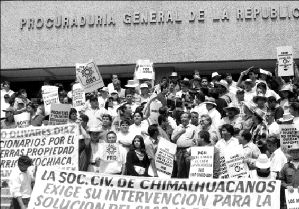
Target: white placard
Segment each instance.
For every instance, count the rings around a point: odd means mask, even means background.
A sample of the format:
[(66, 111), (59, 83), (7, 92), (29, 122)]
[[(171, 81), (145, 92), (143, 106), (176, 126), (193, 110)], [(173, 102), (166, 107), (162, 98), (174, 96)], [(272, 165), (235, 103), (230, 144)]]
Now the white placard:
[(135, 73), (136, 79), (141, 80), (141, 79), (145, 79), (154, 80), (154, 74), (153, 63), (148, 60), (138, 60), (136, 64)]
[(286, 201), (287, 205), (287, 209), (298, 209), (299, 207), (299, 188), (295, 188), (293, 191), (289, 191), (287, 188), (285, 191)]
[(49, 115), (50, 113), (51, 104), (59, 103), (58, 88), (57, 86), (42, 86), (42, 95), (44, 103), (45, 115)]
[(278, 76), (294, 76), (293, 59), (293, 51), (291, 46), (280, 46), (282, 47), (277, 47), (277, 51), (278, 69)]
[(49, 125), (58, 125), (67, 124), (69, 120), (69, 114), (71, 106), (68, 104), (51, 104), (51, 108), (49, 120)]
[(191, 147), (191, 160), (190, 165), (189, 178), (213, 178), (213, 169), (214, 151), (214, 147)]
[(30, 113), (28, 112), (24, 112), (20, 114), (14, 115), (14, 119), (16, 124), (18, 128), (24, 128), (29, 126), (30, 124)]
[(157, 151), (155, 155), (155, 161), (157, 172), (159, 177), (167, 178), (171, 178), (172, 173), (173, 169), (173, 164), (174, 158), (175, 152), (176, 154), (177, 145), (166, 140), (162, 138), (159, 141)]
[(76, 63), (76, 76), (78, 80), (81, 84), (84, 89), (85, 93), (92, 92), (100, 88), (104, 87), (104, 83), (103, 82), (102, 77), (98, 68), (95, 62), (91, 61), (89, 61), (91, 62), (79, 64), (81, 63)]
[(77, 83), (73, 85), (72, 92), (72, 102), (73, 106), (77, 111), (81, 111), (82, 109), (85, 105), (86, 100), (85, 95), (84, 89), (80, 83)]

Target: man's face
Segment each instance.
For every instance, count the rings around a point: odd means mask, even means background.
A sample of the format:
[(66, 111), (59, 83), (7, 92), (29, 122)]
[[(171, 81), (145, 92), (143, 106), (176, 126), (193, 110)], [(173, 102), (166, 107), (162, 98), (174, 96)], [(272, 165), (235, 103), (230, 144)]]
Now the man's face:
[(277, 148), (275, 144), (276, 143), (274, 143), (267, 141), (266, 143), (268, 151), (271, 153), (273, 153)]
[(182, 92), (187, 92), (188, 91), (188, 87), (184, 84), (181, 84), (181, 88)]
[(116, 134), (112, 133), (111, 133), (107, 135), (107, 143), (116, 143), (117, 138)]
[(167, 128), (167, 127), (169, 124), (169, 122), (167, 118), (166, 120), (161, 123), (161, 127), (163, 128)]
[(104, 117), (102, 118), (103, 126), (111, 126), (111, 122), (109, 118), (110, 117)]
[(276, 107), (276, 102), (272, 101), (273, 102), (268, 102), (269, 109), (270, 107), (271, 109)]
[(131, 105), (127, 104), (126, 107), (125, 113), (129, 114), (130, 116), (132, 114), (132, 110)]
[(120, 127), (121, 132), (126, 133), (127, 133), (129, 129), (129, 125), (127, 124), (122, 124)]
[(198, 122), (199, 118), (198, 114), (192, 113), (191, 114), (191, 124), (196, 125), (198, 125)]
[(113, 75), (112, 78), (112, 82), (117, 81), (118, 80), (118, 76), (117, 75)]
[(289, 150), (288, 153), (291, 157), (293, 160), (298, 161), (299, 159), (299, 149), (291, 149), (293, 150)]
[(27, 165), (26, 165), (22, 163), (19, 163), (18, 166), (21, 172), (26, 172), (28, 168), (29, 167), (31, 166)]
[(131, 104), (133, 100), (133, 95), (131, 94), (127, 94), (126, 97), (126, 102)]
[(92, 108), (96, 108), (99, 107), (99, 104), (97, 100), (92, 100), (90, 103), (90, 104)]
[(146, 87), (142, 88), (141, 89), (141, 94), (147, 94), (148, 92), (148, 88), (144, 88)]
[(201, 87), (207, 87), (208, 85), (208, 81), (206, 79), (202, 79), (201, 85), (203, 86)]
[(250, 79), (253, 80), (254, 80), (258, 77), (257, 76), (255, 73), (251, 72), (248, 72), (250, 73), (248, 74)]
[(252, 89), (252, 84), (248, 82), (245, 82), (244, 87), (245, 87), (245, 91), (250, 92)]
[(102, 132), (90, 132), (90, 137), (92, 142), (94, 143), (98, 143), (99, 141), (100, 133)]
[(230, 84), (232, 83), (232, 76), (228, 75), (228, 77), (227, 75), (225, 79), (229, 85)]
[(228, 112), (226, 113), (229, 118), (231, 118), (235, 116), (236, 115), (234, 110), (230, 109), (226, 111)]
[(209, 126), (209, 122), (207, 118), (205, 117), (201, 117), (200, 124), (202, 127), (206, 127)]
[(189, 123), (189, 119), (188, 114), (182, 114), (181, 117), (181, 123), (183, 126), (187, 126)]

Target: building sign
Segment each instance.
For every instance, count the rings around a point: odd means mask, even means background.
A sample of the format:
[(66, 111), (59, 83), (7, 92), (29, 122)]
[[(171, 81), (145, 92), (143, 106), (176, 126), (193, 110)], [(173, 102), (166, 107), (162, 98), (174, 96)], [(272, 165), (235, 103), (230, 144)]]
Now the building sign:
[[(261, 19), (266, 20), (270, 19), (274, 20), (279, 19), (283, 20), (290, 19), (299, 19), (299, 7), (292, 8), (288, 6), (281, 6), (277, 7), (247, 7), (231, 9), (220, 9), (210, 10), (202, 9), (195, 11), (171, 11), (167, 10), (155, 11), (133, 11), (118, 15), (106, 14), (95, 14), (83, 16), (61, 16), (63, 15), (47, 17), (26, 18), (24, 17), (20, 19), (20, 30), (47, 29), (67, 29), (89, 27), (105, 27), (109, 26), (111, 27), (119, 24), (132, 25), (138, 25), (166, 24), (176, 24), (187, 23), (204, 22), (211, 19), (215, 22), (228, 22), (233, 18), (239, 21), (247, 22), (251, 20)], [(115, 21), (117, 20), (122, 20), (119, 22)]]

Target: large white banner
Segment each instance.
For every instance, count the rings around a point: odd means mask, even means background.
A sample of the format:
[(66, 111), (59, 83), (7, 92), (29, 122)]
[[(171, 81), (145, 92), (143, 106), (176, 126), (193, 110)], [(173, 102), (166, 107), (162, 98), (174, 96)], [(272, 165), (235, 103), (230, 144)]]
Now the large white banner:
[(277, 47), (277, 52), (278, 70), (278, 76), (294, 76), (293, 59), (293, 51), (291, 46), (280, 46), (282, 47)]
[(49, 115), (50, 113), (51, 104), (59, 103), (58, 88), (59, 87), (53, 86), (42, 86), (42, 97), (44, 102), (45, 114), (45, 115)]
[(18, 156), (27, 155), (33, 160), (33, 164), (37, 166), (60, 166), (66, 168), (78, 169), (78, 126), (74, 124), (69, 124), (67, 125), (32, 127), (13, 129), (1, 129), (1, 179), (8, 179), (12, 170), (17, 164)]
[(57, 170), (50, 168), (39, 167), (37, 171), (36, 181), (28, 208), (33, 209), (63, 208), (68, 209), (77, 208), (100, 209), (201, 209), (280, 209), (280, 181), (272, 180), (273, 181), (261, 180), (263, 181), (242, 179), (243, 180), (222, 180), (204, 179), (200, 180), (178, 179), (148, 178), (129, 176), (104, 175), (88, 172)]
[(81, 63), (83, 64), (77, 63), (76, 66), (76, 76), (79, 82), (80, 82), (86, 93), (95, 91), (96, 90), (105, 86), (104, 85), (102, 78), (102, 77), (98, 68), (95, 62), (91, 61), (87, 63)]
[(174, 155), (175, 155), (177, 147), (177, 145), (168, 141), (165, 139), (161, 138), (159, 141), (157, 151), (155, 157), (155, 161), (157, 172), (159, 177), (170, 178), (172, 174), (173, 168)]
[(191, 158), (190, 165), (189, 178), (213, 178), (213, 169), (214, 151), (214, 147), (191, 147)]

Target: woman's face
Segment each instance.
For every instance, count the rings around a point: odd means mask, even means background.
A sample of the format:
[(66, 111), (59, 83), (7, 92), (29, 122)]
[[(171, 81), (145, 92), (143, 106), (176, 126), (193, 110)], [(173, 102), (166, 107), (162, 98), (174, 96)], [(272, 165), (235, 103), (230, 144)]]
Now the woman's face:
[(141, 123), (142, 118), (140, 114), (138, 113), (137, 112), (134, 116), (134, 122), (137, 126), (138, 125)]
[(33, 108), (31, 106), (27, 106), (26, 108), (27, 112), (33, 112)]
[(134, 141), (134, 147), (137, 149), (139, 149), (141, 145), (140, 140), (139, 138), (135, 138)]
[(225, 140), (226, 139), (231, 137), (231, 134), (227, 131), (228, 130), (224, 128), (221, 130), (222, 136)]
[(72, 112), (70, 116), (70, 119), (74, 121), (77, 120), (77, 113), (76, 112)]
[(27, 98), (27, 92), (24, 92), (21, 94), (23, 98)]

